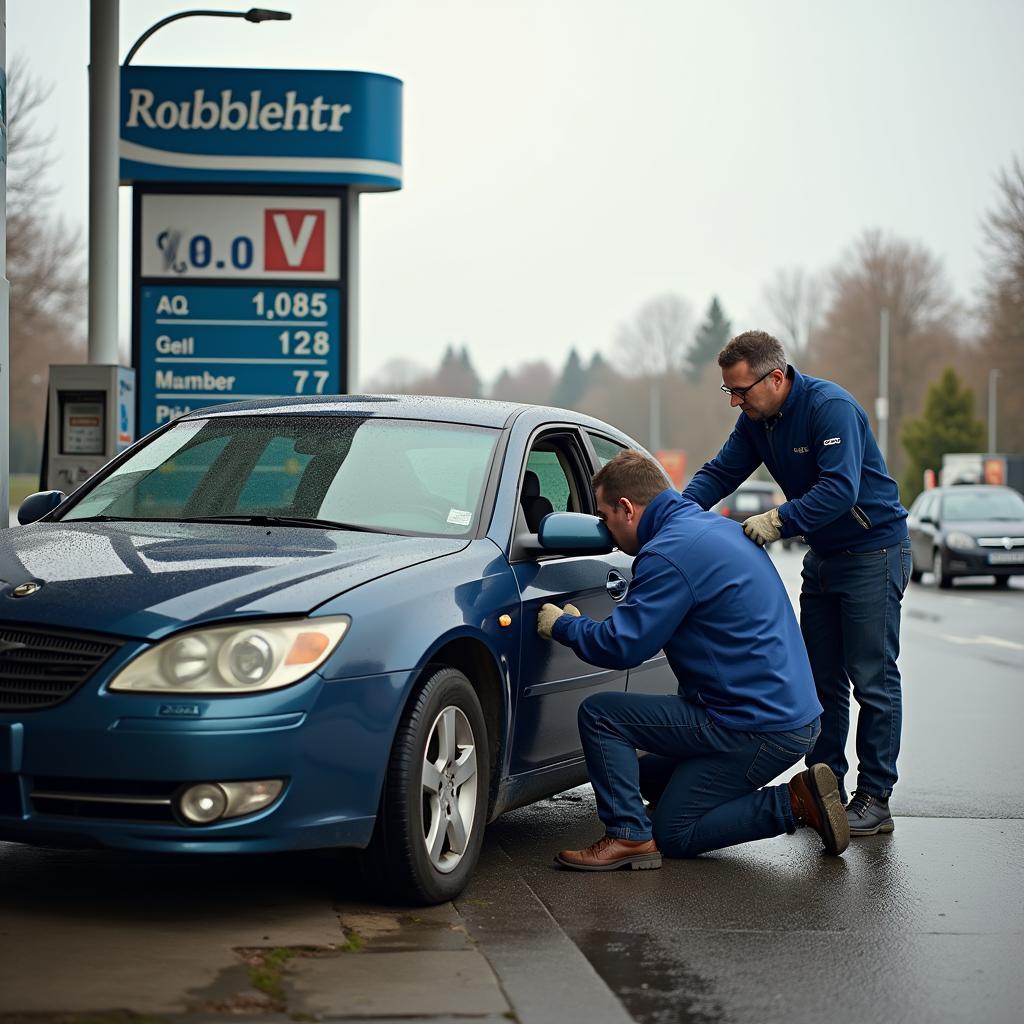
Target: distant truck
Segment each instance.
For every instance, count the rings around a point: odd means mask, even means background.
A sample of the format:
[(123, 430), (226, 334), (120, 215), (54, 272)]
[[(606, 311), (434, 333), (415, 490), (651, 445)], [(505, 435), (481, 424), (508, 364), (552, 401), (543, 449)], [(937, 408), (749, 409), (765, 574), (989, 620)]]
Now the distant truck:
[(938, 482), (941, 487), (964, 483), (976, 484), (981, 483), (1008, 485), (1020, 492), (1024, 492), (1024, 455), (1008, 454), (963, 453), (948, 453), (943, 456)]

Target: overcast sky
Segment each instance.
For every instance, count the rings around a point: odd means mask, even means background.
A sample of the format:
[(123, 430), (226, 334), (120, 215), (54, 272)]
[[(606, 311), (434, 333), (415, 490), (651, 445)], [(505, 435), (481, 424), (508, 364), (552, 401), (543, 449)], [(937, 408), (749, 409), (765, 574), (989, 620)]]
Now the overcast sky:
[[(718, 3), (679, 0), (282, 0), (293, 21), (256, 25), (226, 19), (189, 19), (161, 30), (140, 51), (134, 63), (369, 70), (395, 75), (405, 81), (404, 189), (362, 198), (361, 365), (365, 376), (399, 356), (433, 367), (448, 343), (467, 344), (483, 377), (531, 358), (561, 363), (571, 346), (611, 354), (616, 330), (645, 300), (669, 290), (683, 294), (700, 317), (716, 293), (737, 330), (765, 324), (761, 289), (778, 267), (827, 268), (864, 227), (880, 227), (925, 245), (943, 260), (960, 298), (973, 300), (981, 279), (979, 220), (996, 199), (995, 174), (1024, 150), (1024, 2), (1017, 0), (864, 0), (858, 3), (785, 0)], [(54, 132), (54, 208), (85, 231), (87, 216), (88, 0), (7, 0), (7, 60), (22, 58), (54, 91), (39, 115)], [(189, 5), (155, 0), (121, 2), (121, 54), (154, 21)], [(123, 332), (128, 338), (128, 251), (122, 253)], [(251, 4), (225, 0), (217, 8), (245, 11)]]

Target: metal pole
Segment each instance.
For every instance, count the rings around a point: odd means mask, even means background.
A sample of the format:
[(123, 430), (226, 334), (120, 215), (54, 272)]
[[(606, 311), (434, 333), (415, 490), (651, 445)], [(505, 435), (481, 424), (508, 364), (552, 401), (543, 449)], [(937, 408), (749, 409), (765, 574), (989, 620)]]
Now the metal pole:
[(883, 460), (888, 458), (889, 393), (889, 364), (890, 330), (889, 311), (885, 306), (880, 311), (879, 372), (878, 395), (876, 402), (876, 417), (878, 434), (877, 441)]
[(997, 381), (1000, 375), (999, 369), (991, 368), (989, 372), (988, 385), (988, 453), (994, 455), (997, 451)]
[(9, 328), (9, 283), (6, 276), (6, 181), (7, 159), (7, 120), (6, 45), (6, 0), (0, 0), (0, 165), (0, 254), (0, 529), (9, 527), (10, 483), (9, 479), (10, 461), (10, 351)]
[(653, 376), (650, 383), (649, 401), (650, 427), (649, 425), (650, 449), (652, 454), (661, 448), (661, 408), (660, 377)]
[(344, 200), (347, 206), (345, 219), (347, 235), (346, 241), (345, 298), (347, 305), (344, 315), (346, 326), (345, 336), (347, 345), (344, 388), (347, 393), (356, 393), (359, 388), (359, 232), (359, 189), (352, 187), (347, 189)]
[(118, 324), (118, 214), (120, 94), (118, 49), (119, 45), (119, 17), (118, 0), (90, 0), (89, 134), (89, 255), (88, 278), (88, 360), (90, 364), (119, 365)]

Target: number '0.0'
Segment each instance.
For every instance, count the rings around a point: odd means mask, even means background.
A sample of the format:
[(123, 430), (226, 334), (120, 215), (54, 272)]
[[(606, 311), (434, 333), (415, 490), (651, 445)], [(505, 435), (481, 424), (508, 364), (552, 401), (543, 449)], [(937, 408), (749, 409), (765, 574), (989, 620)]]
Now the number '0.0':
[[(210, 265), (213, 255), (213, 246), (209, 237), (198, 233), (192, 237), (189, 243), (189, 260), (192, 266), (198, 269), (203, 269)], [(233, 239), (230, 246), (230, 257), (232, 266), (236, 269), (243, 270), (250, 268), (253, 261), (253, 244), (251, 238), (247, 236), (241, 235)]]

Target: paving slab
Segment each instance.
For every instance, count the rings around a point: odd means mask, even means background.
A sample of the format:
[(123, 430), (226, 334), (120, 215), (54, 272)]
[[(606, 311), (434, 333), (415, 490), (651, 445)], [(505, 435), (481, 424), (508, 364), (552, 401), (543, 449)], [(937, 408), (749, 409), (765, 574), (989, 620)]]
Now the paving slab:
[(354, 1017), (426, 1017), (444, 1014), (465, 1017), (509, 1013), (509, 1006), (487, 961), (478, 950), (465, 950), (376, 953), (357, 953), (331, 958), (296, 961), (290, 966), (285, 984), (291, 995), (287, 1003), (292, 1012), (327, 1019)]

